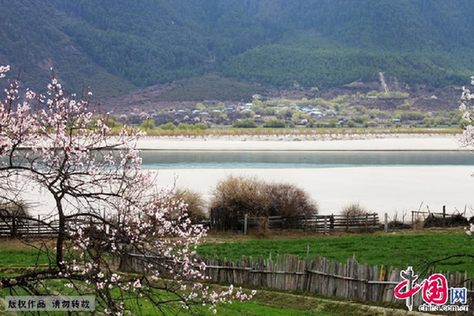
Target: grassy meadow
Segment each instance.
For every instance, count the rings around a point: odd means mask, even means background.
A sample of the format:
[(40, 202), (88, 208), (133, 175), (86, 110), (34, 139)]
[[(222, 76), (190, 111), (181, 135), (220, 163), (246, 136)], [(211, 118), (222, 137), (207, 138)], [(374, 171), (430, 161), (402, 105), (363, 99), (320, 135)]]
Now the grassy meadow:
[[(461, 231), (431, 231), (411, 232), (402, 231), (397, 233), (347, 234), (338, 236), (310, 235), (275, 235), (264, 238), (255, 238), (251, 236), (217, 235), (210, 235), (205, 243), (198, 247), (199, 256), (210, 258), (223, 258), (235, 260), (244, 256), (257, 257), (261, 256), (265, 257), (289, 254), (301, 257), (312, 256), (321, 256), (343, 262), (354, 256), (360, 262), (376, 265), (382, 265), (403, 268), (409, 265), (422, 268), (432, 261), (459, 254), (474, 254), (474, 240)], [(23, 268), (34, 265), (37, 261), (40, 264), (47, 264), (47, 259), (44, 255), (38, 257), (36, 249), (17, 242), (2, 240), (0, 244), (0, 269)], [(466, 257), (460, 257), (437, 263), (436, 270), (441, 272), (448, 271), (467, 271), (470, 275), (474, 275), (474, 259)]]
[[(289, 254), (298, 256), (302, 258), (308, 256), (321, 256), (343, 262), (353, 255), (360, 262), (376, 265), (382, 265), (402, 268), (411, 265), (415, 267), (422, 267), (431, 261), (459, 254), (474, 254), (474, 240), (463, 232), (458, 230), (456, 231), (423, 231), (419, 232), (403, 231), (392, 233), (355, 234), (333, 235), (272, 235), (266, 238), (255, 238), (251, 236), (219, 235), (210, 235), (205, 243), (198, 247), (198, 254), (204, 258), (218, 258), (236, 260), (243, 256), (258, 257), (265, 257)], [(0, 269), (23, 268), (35, 265), (36, 261), (40, 264), (47, 264), (47, 259), (45, 255), (38, 257), (36, 249), (16, 241), (1, 240), (0, 245)], [(467, 271), (470, 275), (474, 275), (474, 259), (466, 257), (460, 257), (437, 263), (436, 268), (439, 272), (448, 271)]]
[[(427, 267), (427, 262), (458, 254), (474, 254), (474, 240), (461, 231), (428, 231), (401, 231), (394, 233), (323, 235), (305, 235), (301, 233), (285, 233), (259, 238), (251, 235), (211, 234), (197, 250), (202, 257), (217, 257), (235, 260), (242, 256), (263, 257), (291, 254), (301, 257), (312, 256), (323, 256), (342, 262), (354, 255), (359, 262), (403, 268), (411, 264), (417, 272)], [(391, 309), (326, 299), (314, 296), (305, 296), (272, 291), (258, 290), (257, 294), (251, 302), (226, 304), (218, 307), (218, 315), (242, 315), (251, 316), (255, 315), (286, 316), (296, 315), (319, 316), (346, 315), (399, 315), (403, 310)], [(3, 276), (12, 276), (25, 271), (36, 264), (47, 264), (46, 256), (38, 256), (35, 248), (13, 240), (0, 240), (0, 271)], [(470, 276), (474, 275), (474, 258), (460, 257), (437, 263), (433, 268), (438, 272), (453, 271), (467, 271)], [(167, 307), (165, 315), (213, 315), (207, 306), (194, 306), (192, 311), (185, 311), (176, 305)], [(151, 304), (145, 299), (127, 301), (134, 315), (153, 315)], [(55, 292), (65, 294), (71, 294), (61, 281), (48, 281)], [(9, 294), (4, 288), (0, 293), (0, 298)], [(0, 314), (8, 315), (2, 308), (0, 299)], [(40, 246), (39, 241), (35, 246)]]
[[(351, 234), (339, 236), (305, 236), (300, 238), (280, 236), (267, 239), (245, 239), (236, 241), (232, 239), (221, 240), (217, 239), (202, 245), (198, 248), (198, 252), (201, 256), (211, 258), (215, 257), (236, 260), (243, 256), (250, 256), (255, 258), (261, 256), (265, 257), (289, 254), (296, 255), (300, 257), (313, 256), (323, 256), (337, 261), (344, 262), (350, 257), (354, 256), (360, 262), (375, 265), (381, 265), (404, 268), (410, 265), (417, 269), (423, 269), (432, 261), (459, 254), (474, 254), (474, 240), (461, 231), (440, 232), (408, 232), (364, 234)], [(453, 271), (467, 271), (469, 275), (474, 275), (474, 259), (466, 257), (460, 257), (437, 263), (434, 267), (438, 272)]]

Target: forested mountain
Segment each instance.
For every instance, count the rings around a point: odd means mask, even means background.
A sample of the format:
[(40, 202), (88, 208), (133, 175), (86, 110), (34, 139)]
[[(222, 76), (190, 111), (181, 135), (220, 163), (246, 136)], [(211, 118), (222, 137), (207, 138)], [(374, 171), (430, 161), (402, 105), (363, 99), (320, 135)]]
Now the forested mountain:
[(90, 84), (99, 95), (118, 95), (138, 88), (211, 73), (281, 87), (292, 85), (296, 82), (307, 87), (327, 87), (340, 85), (356, 80), (373, 80), (380, 70), (407, 83), (424, 83), (440, 86), (460, 82), (474, 70), (474, 18), (471, 0), (442, 1), (432, 0), (226, 0), (30, 0), (0, 1), (0, 64), (9, 63), (26, 83), (45, 82), (51, 65), (57, 69), (60, 77), (77, 90)]

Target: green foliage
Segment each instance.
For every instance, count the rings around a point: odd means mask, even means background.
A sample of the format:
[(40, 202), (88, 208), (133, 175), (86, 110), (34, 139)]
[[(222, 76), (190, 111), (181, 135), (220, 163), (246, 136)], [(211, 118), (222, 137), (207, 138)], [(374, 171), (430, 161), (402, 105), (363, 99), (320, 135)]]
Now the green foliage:
[(273, 118), (266, 121), (265, 120), (264, 127), (269, 128), (285, 128), (286, 126), (285, 121), (280, 119), (274, 118)]
[(205, 111), (206, 109), (205, 105), (203, 103), (199, 102), (195, 105), (195, 109), (201, 111)]
[[(256, 85), (235, 81), (239, 79), (278, 86), (306, 86), (314, 89), (344, 84), (357, 80), (377, 80), (378, 72), (382, 71), (408, 83), (424, 83), (439, 85), (462, 82), (474, 69), (474, 43), (469, 36), (474, 25), (470, 12), (472, 4), (470, 0), (446, 1), (422, 0), (360, 0), (356, 1), (334, 0), (267, 1), (253, 0), (244, 1), (236, 0), (147, 0), (139, 1), (111, 0), (96, 1), (92, 0), (17, 0), (14, 6), (2, 5), (2, 19), (0, 57), (3, 63), (11, 63), (15, 75), (21, 68), (21, 76), (28, 86), (36, 87), (48, 78), (49, 66), (55, 66), (61, 79), (78, 92), (90, 85), (97, 96), (124, 94), (136, 88), (178, 80), (178, 85), (162, 94), (165, 100), (201, 100), (210, 99), (247, 100), (258, 89)], [(211, 73), (230, 76), (233, 80), (214, 75), (202, 76)]]
[(406, 112), (402, 112), (397, 115), (400, 119), (402, 121), (419, 121), (424, 119), (426, 115), (425, 113), (414, 111), (410, 111)]
[(208, 125), (207, 125), (203, 123), (199, 123), (191, 125), (191, 129), (204, 130), (208, 129)]
[(109, 128), (116, 129), (121, 129), (123, 126), (123, 124), (117, 121), (115, 118), (111, 117), (107, 117), (105, 123)]
[[(327, 87), (342, 85), (358, 80), (369, 81), (378, 81), (378, 72), (383, 71), (388, 75), (396, 77), (410, 84), (425, 83), (437, 86), (460, 82), (467, 77), (467, 72), (461, 62), (457, 62), (456, 59), (448, 60), (442, 55), (428, 52), (421, 54), (357, 49), (344, 47), (330, 48), (315, 48), (307, 47), (301, 43), (285, 43), (258, 47), (230, 59), (228, 64), (224, 65), (224, 73), (238, 78), (259, 82), (263, 82), (277, 86), (290, 86), (295, 80), (304, 86), (308, 87), (312, 86)], [(387, 95), (382, 98), (405, 97), (404, 95)], [(474, 63), (469, 63), (470, 69), (474, 69)]]
[(169, 122), (164, 124), (163, 124), (159, 126), (160, 129), (165, 130), (171, 130), (171, 131), (176, 129), (176, 127), (173, 123)]
[(151, 130), (155, 129), (155, 121), (152, 119), (145, 119), (140, 126), (140, 129), (147, 131), (147, 130)]
[(379, 99), (405, 99), (409, 97), (409, 93), (405, 92), (395, 91), (389, 91), (388, 93), (379, 91), (369, 91), (371, 92), (367, 93), (367, 97), (373, 97)]
[[(180, 123), (177, 128), (180, 130), (204, 130), (208, 129), (208, 125), (201, 123), (192, 124)], [(163, 129), (167, 130), (166, 128)], [(170, 130), (169, 128), (168, 130)]]
[(257, 127), (257, 125), (253, 119), (248, 118), (246, 119), (241, 119), (234, 121), (233, 126), (233, 127), (238, 128), (253, 128)]

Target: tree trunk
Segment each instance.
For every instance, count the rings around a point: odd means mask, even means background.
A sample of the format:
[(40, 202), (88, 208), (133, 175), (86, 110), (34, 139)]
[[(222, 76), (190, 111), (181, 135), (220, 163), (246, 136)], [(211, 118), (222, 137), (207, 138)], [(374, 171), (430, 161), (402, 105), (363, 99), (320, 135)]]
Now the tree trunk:
[(65, 233), (66, 235), (65, 229), (66, 229), (64, 212), (62, 207), (61, 200), (58, 196), (55, 196), (57, 211), (58, 209), (59, 220), (58, 235), (56, 243), (56, 263), (59, 268), (61, 268), (64, 257), (63, 256), (63, 247), (65, 239)]

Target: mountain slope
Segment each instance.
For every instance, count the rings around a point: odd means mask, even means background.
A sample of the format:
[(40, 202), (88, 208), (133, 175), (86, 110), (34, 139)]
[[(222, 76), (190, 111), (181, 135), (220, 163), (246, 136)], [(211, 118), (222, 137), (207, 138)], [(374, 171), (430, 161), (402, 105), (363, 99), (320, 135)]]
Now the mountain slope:
[(471, 0), (444, 1), (430, 0), (303, 0), (296, 1), (276, 0), (147, 0), (134, 1), (118, 0), (17, 0), (13, 2), (0, 0), (0, 63), (12, 65), (15, 73), (21, 69), (20, 77), (29, 85), (47, 80), (49, 66), (54, 65), (62, 79), (74, 89), (78, 90), (88, 85), (93, 86), (98, 95), (119, 95), (141, 87), (199, 76), (210, 72), (250, 81), (278, 86), (290, 86), (296, 82), (305, 86), (331, 87), (357, 80), (373, 80), (381, 70), (408, 83), (426, 83), (439, 86), (461, 82), (474, 70), (474, 42), (470, 36), (474, 27), (474, 17), (471, 13)]
[(58, 23), (64, 18), (57, 10), (46, 2), (36, 1), (19, 1), (11, 2), (4, 0), (0, 0), (1, 13), (0, 24), (0, 64), (12, 64), (12, 74), (25, 81), (26, 86), (37, 88), (45, 86), (50, 74), (50, 67), (54, 66), (60, 78), (68, 83), (68, 88), (80, 91), (83, 88), (90, 86), (101, 93), (107, 95), (125, 93), (135, 89), (135, 85), (131, 84), (126, 78), (122, 78), (112, 75), (100, 66), (73, 40), (63, 32)]
[(223, 67), (223, 72), (228, 76), (259, 82), (265, 82), (277, 86), (290, 86), (296, 83), (303, 86), (310, 87), (314, 86), (325, 88), (343, 85), (357, 80), (366, 81), (377, 81), (379, 71), (383, 72), (390, 76), (399, 78), (408, 84), (426, 84), (434, 86), (442, 86), (447, 84), (463, 82), (472, 73), (460, 63), (461, 57), (454, 59), (447, 55), (437, 52), (433, 53), (429, 52), (392, 52), (385, 50), (373, 50), (354, 48), (326, 46), (315, 43), (311, 45), (304, 43), (291, 43), (266, 45), (249, 50), (244, 53), (230, 59)]

